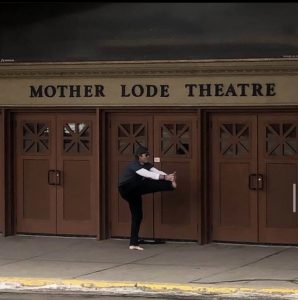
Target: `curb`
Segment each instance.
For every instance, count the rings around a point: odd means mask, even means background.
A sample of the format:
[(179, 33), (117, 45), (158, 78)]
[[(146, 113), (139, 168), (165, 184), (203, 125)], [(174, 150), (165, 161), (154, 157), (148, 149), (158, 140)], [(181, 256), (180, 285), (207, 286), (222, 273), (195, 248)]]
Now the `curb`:
[(151, 295), (153, 294), (157, 296), (164, 295), (171, 296), (204, 296), (233, 297), (238, 296), (240, 297), (247, 296), (270, 298), (280, 296), (290, 296), (290, 299), (298, 299), (298, 288), (294, 289), (288, 288), (255, 288), (233, 287), (223, 287), (221, 286), (215, 287), (193, 284), (159, 283), (147, 282), (117, 281), (111, 281), (91, 280), (85, 279), (81, 280), (77, 279), (37, 278), (2, 277), (1, 277), (0, 278), (0, 291), (4, 291), (17, 292), (21, 291), (48, 292), (65, 293), (80, 292), (83, 294), (87, 293), (98, 294), (113, 295), (120, 294), (140, 296)]

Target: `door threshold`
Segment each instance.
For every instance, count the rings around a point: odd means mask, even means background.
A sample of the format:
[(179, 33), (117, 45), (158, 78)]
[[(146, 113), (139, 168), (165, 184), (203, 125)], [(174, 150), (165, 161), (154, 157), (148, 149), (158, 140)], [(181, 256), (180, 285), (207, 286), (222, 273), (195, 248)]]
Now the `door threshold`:
[(58, 235), (40, 234), (30, 234), (18, 233), (14, 235), (16, 236), (29, 237), (36, 237), (43, 238), (41, 237), (54, 238), (69, 239), (71, 238), (76, 239), (80, 238), (87, 239), (96, 239), (96, 237), (86, 236), (68, 235)]

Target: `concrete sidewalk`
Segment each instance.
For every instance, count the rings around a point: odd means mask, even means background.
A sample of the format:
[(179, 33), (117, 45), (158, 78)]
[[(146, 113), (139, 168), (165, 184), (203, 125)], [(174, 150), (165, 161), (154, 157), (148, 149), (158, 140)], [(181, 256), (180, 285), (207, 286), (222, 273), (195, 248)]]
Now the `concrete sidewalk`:
[(13, 236), (11, 237), (0, 237), (0, 291), (48, 291), (92, 293), (105, 294), (154, 295), (159, 296), (163, 295), (212, 297), (234, 297), (238, 296), (253, 297), (283, 297), (283, 299), (298, 299), (298, 247), (284, 246), (276, 246), (221, 244), (215, 243), (201, 246), (195, 243), (176, 243), (169, 242), (159, 245), (144, 245), (145, 251), (128, 250), (128, 240), (110, 240), (98, 241), (94, 239), (27, 236)]

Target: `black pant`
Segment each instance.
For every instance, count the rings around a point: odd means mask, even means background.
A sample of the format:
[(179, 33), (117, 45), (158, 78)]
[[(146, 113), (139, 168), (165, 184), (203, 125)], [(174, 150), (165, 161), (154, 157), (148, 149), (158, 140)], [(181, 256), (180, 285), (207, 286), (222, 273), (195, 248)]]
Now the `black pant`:
[(163, 191), (169, 191), (174, 190), (171, 181), (144, 179), (137, 182), (129, 183), (119, 186), (119, 191), (123, 199), (128, 201), (131, 214), (131, 230), (130, 245), (139, 245), (139, 232), (141, 223), (143, 218), (142, 203), (142, 195), (150, 193), (158, 192)]

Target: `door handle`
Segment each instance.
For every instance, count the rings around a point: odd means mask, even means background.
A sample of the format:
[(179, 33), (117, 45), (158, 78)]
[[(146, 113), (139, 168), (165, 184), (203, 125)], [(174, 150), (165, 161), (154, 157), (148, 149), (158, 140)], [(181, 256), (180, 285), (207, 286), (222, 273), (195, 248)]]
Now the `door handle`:
[(48, 184), (51, 185), (56, 185), (56, 170), (49, 170), (48, 173)]
[(252, 190), (257, 190), (257, 186), (256, 179), (257, 174), (250, 174), (249, 177), (249, 184), (248, 182), (249, 186), (249, 189)]
[(49, 170), (48, 173), (48, 184), (51, 185), (61, 185), (62, 172), (58, 170)]
[(258, 190), (262, 190), (263, 188), (263, 184), (264, 180), (263, 179), (263, 175), (259, 174), (257, 176), (257, 186)]
[(58, 170), (56, 170), (56, 185), (61, 185), (61, 180), (62, 172)]
[(262, 190), (263, 188), (263, 184), (264, 180), (263, 179), (263, 175), (254, 173), (249, 175), (249, 189), (252, 190)]
[(293, 213), (296, 213), (296, 183), (294, 183), (293, 186)]

